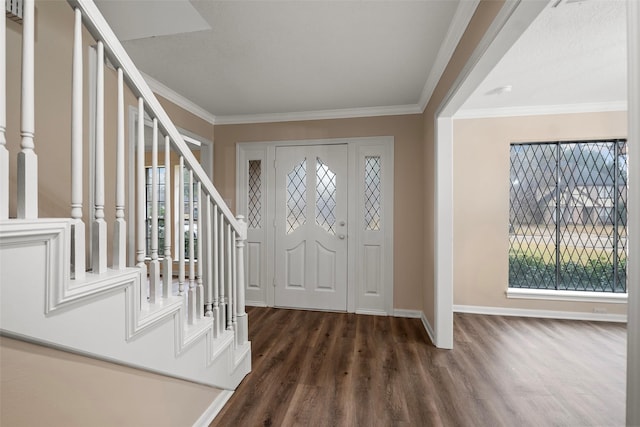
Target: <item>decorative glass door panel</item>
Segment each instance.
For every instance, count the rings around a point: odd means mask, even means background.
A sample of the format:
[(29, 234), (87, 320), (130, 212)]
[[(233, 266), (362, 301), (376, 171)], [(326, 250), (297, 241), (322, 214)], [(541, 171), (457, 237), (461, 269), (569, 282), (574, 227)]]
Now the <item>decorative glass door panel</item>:
[(276, 148), (276, 183), (275, 302), (275, 306), (346, 311), (347, 301), (347, 145), (337, 145), (280, 147)]

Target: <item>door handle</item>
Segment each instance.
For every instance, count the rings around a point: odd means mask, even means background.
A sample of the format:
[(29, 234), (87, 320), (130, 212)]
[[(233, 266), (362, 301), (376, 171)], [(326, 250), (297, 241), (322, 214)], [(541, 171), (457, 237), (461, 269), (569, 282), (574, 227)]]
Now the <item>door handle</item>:
[(342, 240), (344, 240), (346, 236), (344, 234), (340, 234), (339, 236), (338, 234), (338, 238)]

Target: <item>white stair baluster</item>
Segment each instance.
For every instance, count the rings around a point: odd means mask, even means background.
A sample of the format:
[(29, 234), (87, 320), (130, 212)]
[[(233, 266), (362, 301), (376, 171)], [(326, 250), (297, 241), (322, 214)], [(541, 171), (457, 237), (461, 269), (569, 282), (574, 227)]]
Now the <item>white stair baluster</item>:
[(247, 224), (243, 215), (238, 215), (237, 218), (240, 228), (240, 233), (236, 238), (236, 268), (237, 272), (236, 289), (236, 305), (237, 309), (236, 320), (237, 324), (236, 335), (237, 345), (242, 345), (248, 341), (248, 321), (245, 309), (245, 285), (244, 251), (247, 229)]
[(38, 160), (34, 150), (35, 122), (34, 39), (34, 0), (23, 0), (23, 12), (22, 61), (21, 110), (21, 150), (18, 154), (17, 173), (17, 218), (32, 219), (38, 218)]
[(219, 224), (218, 206), (214, 204), (213, 209), (213, 246), (213, 275), (212, 279), (213, 297), (213, 306), (214, 328), (216, 338), (220, 332), (221, 316), (220, 310), (219, 277), (219, 241), (220, 237), (218, 222)]
[(82, 16), (80, 10), (76, 8), (75, 12), (72, 69), (72, 106), (71, 129), (71, 207), (72, 229), (72, 242), (71, 261), (72, 265), (71, 278), (78, 280), (85, 279), (86, 270), (85, 247), (85, 225), (83, 221), (83, 128), (83, 75), (82, 32)]
[(226, 329), (227, 321), (227, 315), (225, 293), (225, 288), (226, 284), (225, 277), (225, 241), (226, 237), (225, 232), (225, 221), (224, 214), (221, 212), (219, 216), (219, 233), (218, 238), (219, 252), (218, 250), (219, 257), (219, 261), (218, 265), (219, 269), (219, 297), (220, 319), (219, 325), (221, 334)]
[[(231, 274), (231, 286), (232, 304), (231, 308), (232, 322), (232, 329), (237, 332), (237, 321), (236, 316), (238, 308), (237, 305), (237, 255), (236, 244), (237, 246), (236, 234), (232, 227), (229, 227), (230, 237), (231, 268), (230, 272)], [(234, 345), (237, 345), (237, 335), (234, 334)]]
[(95, 148), (94, 203), (95, 207), (94, 212), (94, 220), (92, 226), (92, 267), (93, 273), (101, 274), (107, 271), (107, 243), (106, 239), (107, 229), (104, 213), (105, 196), (104, 191), (104, 46), (102, 42), (98, 40), (97, 48), (96, 105), (95, 130)]
[(113, 269), (120, 270), (126, 268), (126, 225), (124, 207), (125, 209), (125, 140), (124, 117), (124, 91), (123, 72), (121, 68), (118, 68), (117, 75), (117, 128), (116, 151), (116, 206), (113, 243)]
[(213, 242), (212, 240), (214, 232), (212, 228), (212, 207), (210, 195), (207, 193), (205, 205), (205, 220), (207, 233), (204, 235), (206, 250), (206, 261), (205, 265), (206, 269), (205, 296), (206, 305), (205, 312), (205, 316), (209, 317), (213, 317), (213, 276), (214, 272), (213, 265)]
[(143, 282), (141, 288), (141, 302), (146, 302), (148, 295), (148, 288), (144, 283), (147, 279), (147, 271), (145, 262), (146, 250), (146, 206), (145, 171), (145, 157), (144, 116), (144, 101), (141, 96), (138, 100), (137, 134), (136, 149), (136, 249), (136, 258), (137, 262), (136, 266), (142, 270), (141, 274)]
[(185, 187), (184, 178), (184, 158), (180, 155), (179, 166), (179, 175), (178, 179), (179, 185), (178, 210), (178, 223), (175, 232), (178, 239), (178, 248), (179, 254), (177, 254), (179, 261), (179, 273), (178, 277), (179, 283), (178, 296), (184, 296), (185, 272), (185, 251), (184, 212), (184, 191)]
[(233, 239), (231, 226), (228, 222), (225, 227), (226, 231), (226, 236), (225, 241), (226, 245), (225, 249), (226, 253), (226, 272), (227, 276), (226, 280), (227, 310), (227, 321), (226, 325), (228, 330), (233, 330), (233, 310), (234, 312), (233, 303), (233, 250), (234, 252), (233, 243)]
[(8, 219), (9, 203), (9, 154), (6, 148), (6, 56), (6, 19), (2, 19), (0, 23), (0, 58), (0, 172), (0, 220), (4, 219)]
[(151, 190), (151, 241), (150, 246), (151, 256), (151, 260), (149, 264), (149, 301), (155, 304), (160, 295), (160, 263), (158, 259), (158, 158), (158, 123), (155, 117), (153, 121), (152, 145)]
[(189, 169), (189, 206), (188, 210), (189, 214), (189, 218), (188, 222), (189, 226), (189, 282), (188, 305), (188, 320), (189, 324), (194, 324), (197, 316), (196, 299), (196, 288), (195, 265), (195, 252), (194, 248), (195, 242), (194, 236), (195, 232), (194, 227), (194, 188), (193, 171)]
[(202, 194), (201, 189), (201, 183), (197, 182), (196, 190), (197, 198), (197, 210), (198, 214), (197, 221), (197, 231), (198, 235), (197, 244), (197, 269), (196, 276), (197, 274), (196, 287), (196, 298), (197, 318), (204, 318), (204, 300), (203, 277), (203, 266), (204, 262), (203, 255), (203, 224), (202, 217), (203, 213), (202, 206), (203, 204), (201, 198)]
[(165, 200), (164, 208), (164, 243), (163, 276), (163, 297), (166, 298), (172, 293), (172, 268), (171, 245), (171, 229), (172, 225), (171, 220), (171, 187), (170, 156), (171, 150), (169, 137), (165, 135), (165, 156), (164, 160), (165, 168)]

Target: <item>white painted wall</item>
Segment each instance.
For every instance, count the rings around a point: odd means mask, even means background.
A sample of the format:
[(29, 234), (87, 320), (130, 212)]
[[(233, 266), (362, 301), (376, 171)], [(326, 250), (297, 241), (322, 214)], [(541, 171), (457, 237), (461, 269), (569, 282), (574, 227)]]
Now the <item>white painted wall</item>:
[(627, 26), (628, 38), (628, 122), (629, 129), (628, 137), (629, 161), (628, 192), (628, 272), (628, 327), (627, 370), (627, 414), (626, 423), (630, 426), (640, 426), (640, 271), (640, 3), (635, 0), (627, 0), (628, 20)]

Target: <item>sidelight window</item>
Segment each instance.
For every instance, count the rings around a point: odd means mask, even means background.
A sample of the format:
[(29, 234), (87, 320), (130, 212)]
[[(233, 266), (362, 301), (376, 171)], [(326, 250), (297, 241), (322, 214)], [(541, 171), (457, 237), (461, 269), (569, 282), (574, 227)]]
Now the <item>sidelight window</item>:
[(248, 191), (248, 227), (256, 229), (262, 227), (262, 181), (261, 160), (250, 160), (248, 163), (248, 182), (249, 186)]

